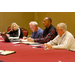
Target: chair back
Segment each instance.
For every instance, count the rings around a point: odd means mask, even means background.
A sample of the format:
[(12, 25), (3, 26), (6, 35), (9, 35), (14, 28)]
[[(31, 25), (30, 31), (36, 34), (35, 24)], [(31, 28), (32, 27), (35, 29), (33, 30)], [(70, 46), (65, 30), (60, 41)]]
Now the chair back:
[(23, 35), (23, 36), (27, 37), (28, 35), (28, 30), (23, 28), (21, 28)]
[(10, 25), (7, 29), (7, 31), (8, 33), (11, 29)]

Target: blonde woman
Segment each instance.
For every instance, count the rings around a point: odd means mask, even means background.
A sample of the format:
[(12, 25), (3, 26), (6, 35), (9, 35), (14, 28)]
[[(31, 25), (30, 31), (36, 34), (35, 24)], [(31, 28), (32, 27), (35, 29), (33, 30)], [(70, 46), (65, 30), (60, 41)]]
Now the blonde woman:
[(16, 37), (23, 38), (23, 34), (21, 29), (15, 22), (11, 24), (11, 30), (5, 34), (9, 37)]

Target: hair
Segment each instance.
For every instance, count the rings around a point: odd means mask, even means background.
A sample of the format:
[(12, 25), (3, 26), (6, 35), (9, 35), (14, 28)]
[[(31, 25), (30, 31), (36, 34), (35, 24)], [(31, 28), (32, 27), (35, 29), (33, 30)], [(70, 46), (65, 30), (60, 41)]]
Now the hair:
[(13, 30), (12, 26), (15, 25), (16, 25), (17, 30), (20, 26), (18, 26), (18, 24), (14, 22), (11, 24), (11, 28), (12, 32)]
[(44, 17), (47, 19), (52, 23), (52, 19), (49, 17)]
[(56, 25), (59, 26), (59, 29), (63, 29), (61, 30), (65, 31), (67, 30), (67, 26), (66, 23), (60, 23)]
[(31, 23), (34, 27), (35, 24), (37, 27), (38, 23), (34, 21), (32, 21), (28, 24), (30, 25)]

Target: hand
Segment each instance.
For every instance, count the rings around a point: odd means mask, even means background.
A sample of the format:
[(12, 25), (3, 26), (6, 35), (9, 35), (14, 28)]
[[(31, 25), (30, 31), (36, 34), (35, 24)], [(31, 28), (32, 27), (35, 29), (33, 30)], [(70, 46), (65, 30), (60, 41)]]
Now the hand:
[(2, 34), (5, 34), (7, 32), (2, 32)]
[(45, 44), (43, 45), (45, 50), (47, 50), (48, 46), (47, 48), (47, 43), (43, 43)]
[(52, 45), (50, 45), (46, 43), (44, 45), (45, 51), (47, 48), (52, 49)]
[(24, 36), (23, 38), (24, 40), (28, 38)]
[(52, 49), (52, 45), (48, 44), (47, 43), (47, 47), (50, 49)]
[(30, 42), (34, 42), (34, 39), (32, 38), (28, 38), (27, 41)]
[(8, 37), (11, 35), (7, 34), (5, 35)]

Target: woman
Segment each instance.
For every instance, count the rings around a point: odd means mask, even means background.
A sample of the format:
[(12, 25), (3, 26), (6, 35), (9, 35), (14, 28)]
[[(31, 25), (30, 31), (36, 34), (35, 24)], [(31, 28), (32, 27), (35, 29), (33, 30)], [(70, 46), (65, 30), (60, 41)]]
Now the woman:
[(21, 29), (15, 22), (11, 24), (11, 30), (5, 34), (9, 37), (16, 37), (23, 38), (23, 34)]

